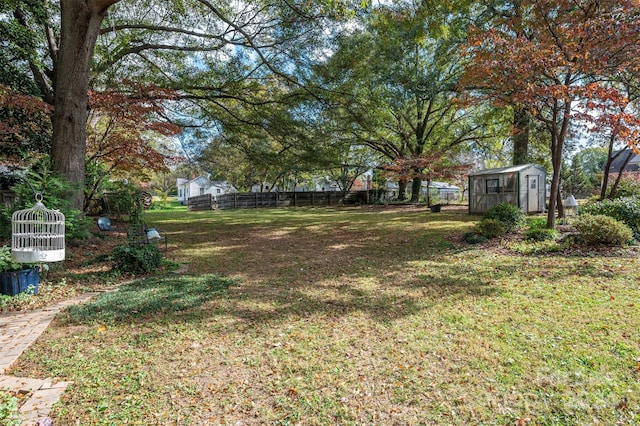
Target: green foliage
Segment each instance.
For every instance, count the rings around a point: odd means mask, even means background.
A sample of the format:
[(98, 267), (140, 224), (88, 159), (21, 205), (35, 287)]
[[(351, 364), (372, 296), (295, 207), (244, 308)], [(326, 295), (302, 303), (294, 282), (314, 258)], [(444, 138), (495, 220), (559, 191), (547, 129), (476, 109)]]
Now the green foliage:
[(467, 243), (470, 244), (481, 244), (487, 241), (487, 237), (478, 233), (474, 232), (468, 232), (463, 235), (462, 240)]
[(11, 254), (11, 249), (7, 246), (3, 246), (0, 250), (0, 272), (18, 271), (22, 269), (22, 263), (12, 261)]
[(0, 426), (18, 426), (22, 424), (19, 414), (18, 399), (13, 395), (11, 393), (0, 390)]
[(38, 264), (27, 263), (13, 262), (11, 255), (11, 248), (5, 245), (0, 248), (0, 272), (4, 272), (17, 271), (34, 268)]
[(557, 231), (552, 229), (542, 228), (530, 228), (525, 231), (525, 239), (529, 241), (548, 241), (556, 239), (558, 235)]
[(515, 242), (509, 245), (509, 249), (510, 248), (517, 253), (525, 255), (533, 254), (537, 254), (554, 253), (559, 251), (564, 247), (557, 240), (553, 239), (553, 240), (525, 241), (519, 242)]
[(195, 276), (180, 276), (176, 275), (146, 278), (121, 287), (115, 292), (106, 293), (86, 304), (70, 307), (69, 313), (71, 320), (75, 323), (89, 323), (95, 321), (111, 323), (131, 321), (142, 316), (180, 312), (198, 308), (202, 304), (217, 297), (238, 281), (210, 274)]
[(115, 247), (112, 253), (113, 268), (119, 272), (132, 274), (136, 275), (141, 274), (145, 274), (157, 270), (162, 264), (162, 255), (158, 247), (153, 244), (145, 244), (140, 246), (130, 245), (123, 245)]
[(612, 200), (606, 199), (602, 201), (586, 205), (583, 209), (583, 213), (594, 215), (606, 215), (624, 223), (632, 229), (636, 239), (640, 239), (640, 198), (636, 197), (625, 197)]
[(610, 245), (616, 245), (620, 246), (625, 244), (632, 240), (633, 236), (632, 230), (622, 222), (617, 220), (610, 216), (602, 215), (583, 214), (579, 216), (575, 223), (576, 228), (580, 234), (584, 242), (589, 245), (597, 245), (601, 244)]
[(88, 219), (79, 211), (72, 208), (71, 200), (74, 193), (73, 185), (58, 176), (51, 171), (49, 159), (42, 159), (29, 170), (21, 180), (12, 188), (18, 195), (16, 202), (11, 209), (4, 208), (0, 210), (0, 236), (9, 237), (11, 232), (10, 225), (12, 212), (32, 207), (35, 203), (35, 196), (34, 191), (42, 193), (44, 205), (49, 209), (58, 210), (65, 215), (65, 229), (66, 237), (72, 239), (85, 239), (91, 235), (90, 230), (93, 226), (92, 220)]
[(640, 181), (631, 177), (623, 177), (620, 181), (617, 188), (614, 199), (632, 197), (640, 200)]
[(541, 229), (546, 228), (546, 224), (547, 222), (546, 217), (530, 217), (526, 218), (526, 225), (527, 225), (529, 229)]
[(118, 182), (111, 187), (105, 197), (107, 207), (110, 213), (119, 214), (129, 214), (133, 211), (137, 188), (135, 186), (128, 183)]
[(502, 203), (492, 207), (486, 211), (482, 217), (485, 219), (493, 219), (502, 223), (506, 232), (509, 232), (524, 224), (525, 215), (518, 207), (507, 203)]
[(485, 218), (480, 221), (476, 226), (477, 232), (481, 235), (489, 239), (497, 237), (502, 235), (507, 232), (507, 228), (503, 222), (499, 220), (490, 218)]
[(596, 193), (599, 189), (600, 183), (602, 176), (602, 168), (607, 159), (607, 149), (602, 147), (590, 147), (579, 152), (574, 155), (569, 166), (565, 164), (562, 170), (562, 177), (564, 190), (577, 196), (579, 195), (583, 197)]

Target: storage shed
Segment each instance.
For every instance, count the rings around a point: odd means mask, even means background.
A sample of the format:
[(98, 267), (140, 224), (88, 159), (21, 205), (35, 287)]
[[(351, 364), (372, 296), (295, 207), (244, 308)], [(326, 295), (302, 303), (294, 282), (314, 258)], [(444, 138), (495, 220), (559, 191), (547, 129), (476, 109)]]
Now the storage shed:
[(485, 212), (493, 206), (503, 203), (509, 203), (517, 206), (525, 213), (539, 213), (544, 212), (546, 199), (546, 171), (540, 166), (533, 164), (527, 164), (480, 171), (469, 176), (469, 214), (480, 214)]

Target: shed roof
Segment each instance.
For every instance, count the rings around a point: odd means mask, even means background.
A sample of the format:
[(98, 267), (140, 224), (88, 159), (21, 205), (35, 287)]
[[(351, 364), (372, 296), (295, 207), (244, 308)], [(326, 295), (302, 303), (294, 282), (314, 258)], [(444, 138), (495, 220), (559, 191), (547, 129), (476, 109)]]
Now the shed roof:
[(525, 164), (523, 165), (509, 166), (500, 168), (488, 169), (479, 171), (470, 175), (470, 176), (474, 176), (496, 174), (511, 173), (518, 172), (530, 168), (536, 168), (546, 173), (546, 170), (540, 166), (535, 164)]

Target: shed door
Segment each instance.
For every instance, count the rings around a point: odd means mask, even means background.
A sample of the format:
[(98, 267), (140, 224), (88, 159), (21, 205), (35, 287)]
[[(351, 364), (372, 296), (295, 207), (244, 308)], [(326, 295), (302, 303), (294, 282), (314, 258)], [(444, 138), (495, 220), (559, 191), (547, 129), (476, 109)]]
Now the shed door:
[(527, 176), (528, 183), (527, 200), (527, 212), (539, 212), (539, 193), (540, 187), (539, 176), (534, 175), (532, 176)]

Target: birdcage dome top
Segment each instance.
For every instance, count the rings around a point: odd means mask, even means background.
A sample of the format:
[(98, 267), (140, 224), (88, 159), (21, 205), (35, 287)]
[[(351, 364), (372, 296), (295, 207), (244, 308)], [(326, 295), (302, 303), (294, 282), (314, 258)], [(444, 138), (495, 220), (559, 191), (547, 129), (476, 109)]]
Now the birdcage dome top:
[(42, 202), (42, 194), (36, 194), (36, 202), (32, 208), (14, 212), (12, 216), (12, 259), (17, 262), (31, 263), (38, 262), (52, 262), (64, 260), (65, 256), (65, 217), (60, 211), (47, 209)]

